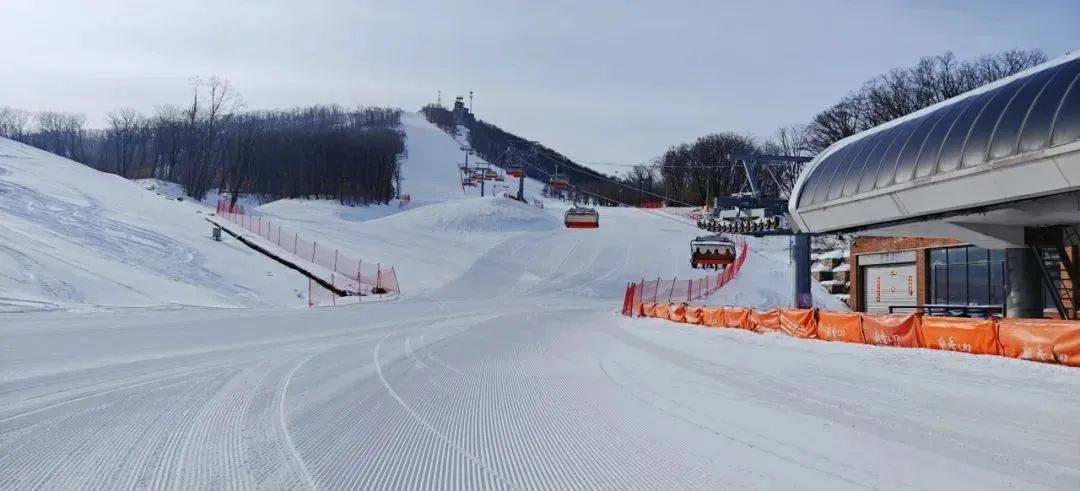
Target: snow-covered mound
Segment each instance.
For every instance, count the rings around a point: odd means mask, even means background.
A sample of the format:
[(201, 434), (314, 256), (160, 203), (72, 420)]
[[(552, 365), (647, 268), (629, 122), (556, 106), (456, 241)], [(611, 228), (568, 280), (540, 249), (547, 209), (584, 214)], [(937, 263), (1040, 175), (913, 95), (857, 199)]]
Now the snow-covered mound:
[[(742, 271), (731, 282), (706, 299), (702, 303), (712, 305), (744, 306), (759, 309), (790, 306), (792, 302), (793, 269), (789, 258), (790, 239), (786, 237), (767, 237), (758, 239), (748, 238), (748, 252), (750, 256)], [(851, 309), (839, 299), (824, 290), (819, 283), (811, 283), (811, 291), (815, 307), (829, 311), (843, 312)]]
[(104, 307), (128, 307), (305, 305), (306, 282), (303, 277), (267, 260), (233, 241), (213, 242), (209, 237), (209, 224), (202, 219), (205, 207), (160, 196), (135, 183), (11, 140), (0, 139), (0, 311), (68, 309), (94, 309)]
[(423, 231), (437, 233), (447, 232), (458, 233), (497, 233), (550, 230), (561, 227), (561, 223), (550, 214), (530, 205), (504, 198), (492, 199), (460, 199), (446, 202), (431, 206), (423, 206), (395, 216), (380, 219), (371, 225), (392, 227), (402, 230)]

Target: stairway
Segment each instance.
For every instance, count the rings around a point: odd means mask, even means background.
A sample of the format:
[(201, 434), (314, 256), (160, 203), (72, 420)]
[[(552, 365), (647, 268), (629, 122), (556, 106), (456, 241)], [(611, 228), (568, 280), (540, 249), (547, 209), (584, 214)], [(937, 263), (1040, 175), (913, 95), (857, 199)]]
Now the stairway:
[(1074, 295), (1075, 289), (1074, 280), (1076, 276), (1075, 265), (1067, 253), (1064, 245), (1056, 245), (1030, 246), (1040, 260), (1041, 270), (1045, 285), (1052, 294), (1052, 299), (1062, 319), (1077, 319), (1077, 300)]

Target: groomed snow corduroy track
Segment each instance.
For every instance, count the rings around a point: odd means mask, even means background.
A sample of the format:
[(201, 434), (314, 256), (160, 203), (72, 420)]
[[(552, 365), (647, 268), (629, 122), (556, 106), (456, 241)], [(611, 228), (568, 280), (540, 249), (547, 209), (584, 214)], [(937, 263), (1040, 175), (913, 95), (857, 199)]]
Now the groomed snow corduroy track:
[(717, 488), (739, 486), (838, 488), (887, 487), (1072, 487), (1080, 476), (1080, 429), (1074, 424), (1080, 384), (1072, 369), (1004, 359), (793, 340), (733, 330), (697, 329), (655, 320), (628, 320), (600, 310), (601, 302), (503, 300), (495, 312), (487, 301), (415, 301), (274, 314), (194, 312), (118, 314), (88, 320), (75, 315), (33, 319), (4, 330), (0, 392), (0, 485), (3, 489), (172, 487), (191, 488)]

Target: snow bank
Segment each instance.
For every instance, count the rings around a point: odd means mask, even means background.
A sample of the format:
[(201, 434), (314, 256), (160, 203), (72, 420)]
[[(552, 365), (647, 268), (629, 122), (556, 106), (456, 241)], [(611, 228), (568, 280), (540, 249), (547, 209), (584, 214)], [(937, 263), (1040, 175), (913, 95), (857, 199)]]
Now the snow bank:
[(159, 196), (138, 184), (14, 141), (0, 139), (0, 311), (200, 306), (209, 307), (230, 307), (270, 305), (305, 306), (302, 294), (306, 288), (304, 278), (231, 241), (214, 242), (209, 239), (210, 225), (202, 218), (206, 211), (202, 206)]

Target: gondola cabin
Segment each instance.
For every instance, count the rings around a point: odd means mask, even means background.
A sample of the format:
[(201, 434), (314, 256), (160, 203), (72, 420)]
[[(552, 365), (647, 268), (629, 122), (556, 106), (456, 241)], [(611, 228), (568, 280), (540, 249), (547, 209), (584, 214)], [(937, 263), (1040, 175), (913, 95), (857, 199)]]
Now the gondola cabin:
[(734, 243), (729, 240), (716, 236), (709, 236), (705, 237), (699, 237), (691, 241), (691, 266), (694, 268), (717, 268), (734, 263), (736, 256), (736, 247)]
[(599, 228), (599, 214), (597, 210), (591, 208), (575, 207), (566, 211), (564, 215), (564, 221), (566, 228)]
[(524, 176), (524, 170), (523, 166), (511, 166), (507, 171), (508, 175), (516, 178), (520, 178)]

